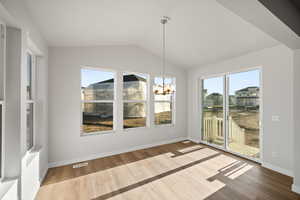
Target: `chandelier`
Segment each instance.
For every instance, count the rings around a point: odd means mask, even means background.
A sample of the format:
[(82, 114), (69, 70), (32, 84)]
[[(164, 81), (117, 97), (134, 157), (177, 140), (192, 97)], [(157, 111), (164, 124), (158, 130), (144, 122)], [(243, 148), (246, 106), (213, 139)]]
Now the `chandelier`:
[(165, 73), (166, 69), (166, 24), (170, 21), (170, 17), (166, 16), (163, 16), (160, 21), (163, 27), (162, 42), (162, 89), (155, 90), (155, 94), (161, 95), (165, 95), (173, 93), (173, 89), (169, 86), (166, 85), (166, 77)]

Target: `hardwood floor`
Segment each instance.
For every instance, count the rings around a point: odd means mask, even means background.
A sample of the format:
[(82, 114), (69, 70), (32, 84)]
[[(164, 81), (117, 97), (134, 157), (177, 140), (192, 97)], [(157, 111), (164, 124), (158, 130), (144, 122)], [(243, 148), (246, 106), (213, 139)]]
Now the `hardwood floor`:
[(198, 200), (202, 199), (211, 200), (246, 200), (250, 199), (283, 200), (299, 200), (300, 198), (296, 193), (291, 192), (292, 178), (264, 168), (254, 162), (248, 161), (209, 147), (204, 145), (200, 145), (189, 141), (177, 142), (179, 143), (170, 144), (132, 152), (88, 161), (89, 165), (83, 168), (73, 169), (71, 165), (49, 169), (48, 173), (37, 195), (37, 200), (153, 200)]

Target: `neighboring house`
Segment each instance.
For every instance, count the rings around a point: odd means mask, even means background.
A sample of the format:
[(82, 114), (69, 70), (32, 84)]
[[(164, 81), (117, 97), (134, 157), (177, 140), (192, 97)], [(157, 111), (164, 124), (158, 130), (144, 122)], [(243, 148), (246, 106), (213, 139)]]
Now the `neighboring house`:
[(229, 95), (229, 105), (236, 105), (236, 96), (234, 95)]
[[(223, 95), (222, 95), (218, 93), (212, 93), (210, 94), (206, 96), (205, 96), (204, 101), (204, 105), (205, 107), (209, 107), (223, 105)], [(206, 95), (206, 93), (204, 94)]]
[[(250, 107), (254, 107), (259, 105), (259, 87), (253, 87), (255, 86), (251, 87), (247, 87), (242, 89), (235, 92), (235, 95), (229, 95), (229, 105), (246, 106)], [(211, 107), (224, 104), (223, 103), (223, 95), (216, 93), (207, 94), (207, 90), (205, 89), (203, 90), (204, 94), (204, 106), (207, 107)]]
[[(147, 96), (147, 88), (146, 79), (142, 78), (142, 77), (132, 74), (130, 75), (126, 75), (123, 77), (124, 83), (123, 92), (123, 96), (124, 100), (146, 100)], [(114, 79), (111, 79), (100, 82), (91, 84), (87, 87), (82, 87), (82, 96), (85, 101), (94, 100), (112, 100), (114, 93)], [(92, 115), (99, 116), (106, 118), (111, 118), (113, 113), (113, 107), (112, 103), (84, 103), (84, 113), (88, 115)], [(146, 113), (146, 106), (142, 103), (124, 103), (124, 116), (129, 117), (145, 117)], [(170, 111), (170, 107), (165, 106), (160, 109), (162, 111)], [(159, 86), (154, 86), (154, 91), (161, 88)]]
[(235, 92), (236, 102), (237, 105), (240, 106), (258, 106), (259, 104), (259, 87), (246, 87), (248, 88), (244, 88)]

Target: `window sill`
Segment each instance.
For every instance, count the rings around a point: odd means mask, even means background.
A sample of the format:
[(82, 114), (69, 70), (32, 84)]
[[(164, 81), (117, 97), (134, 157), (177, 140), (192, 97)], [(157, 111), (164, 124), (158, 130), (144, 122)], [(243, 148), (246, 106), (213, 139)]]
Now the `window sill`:
[(175, 127), (175, 124), (163, 124), (159, 125), (154, 125), (155, 128), (170, 127)]
[[(15, 186), (17, 188), (18, 183), (18, 179), (8, 179), (6, 180), (4, 179), (0, 181), (0, 199), (4, 198), (9, 192), (11, 192)], [(15, 193), (16, 197), (17, 195), (17, 189)], [(14, 194), (14, 191), (12, 191), (13, 192)]]
[(22, 166), (29, 166), (30, 164), (33, 160), (38, 154), (39, 153), (41, 152), (42, 147), (40, 146), (34, 146), (34, 147), (27, 151), (25, 155), (22, 160), (22, 164), (26, 164)]
[(175, 127), (175, 124), (164, 124), (160, 125), (154, 125), (151, 127), (146, 126), (146, 127), (127, 128), (125, 130), (125, 128), (119, 131), (114, 130), (108, 131), (104, 131), (88, 133), (80, 133), (80, 137), (84, 137), (93, 136), (101, 135), (118, 134), (124, 134), (124, 132), (130, 132), (140, 130), (144, 130), (154, 128), (162, 128), (167, 127), (165, 128)]
[(117, 132), (115, 130), (112, 130), (108, 131), (102, 131), (98, 132), (86, 133), (82, 133), (81, 131), (80, 136), (83, 137), (89, 136), (102, 135), (106, 135), (111, 134)]
[(147, 127), (142, 127), (128, 128), (123, 128), (123, 132), (128, 132), (138, 130), (148, 129), (151, 127), (149, 127), (145, 126)]

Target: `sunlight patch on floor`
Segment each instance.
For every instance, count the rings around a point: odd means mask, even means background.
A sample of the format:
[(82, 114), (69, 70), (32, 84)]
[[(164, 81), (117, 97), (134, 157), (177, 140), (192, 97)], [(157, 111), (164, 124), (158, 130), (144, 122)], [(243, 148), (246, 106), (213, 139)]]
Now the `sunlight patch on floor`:
[[(50, 192), (53, 194), (65, 194), (61, 197), (52, 196), (51, 199), (90, 199), (99, 200), (112, 199), (116, 200), (131, 199), (135, 200), (168, 199), (176, 200), (187, 199), (204, 199), (227, 185), (217, 178), (210, 180), (211, 177), (223, 176), (232, 180), (240, 176), (250, 170), (253, 166), (245, 163), (241, 164), (241, 162), (229, 156), (223, 155), (219, 151), (208, 148), (203, 148), (199, 145), (193, 145), (193, 146), (181, 149), (177, 152), (170, 152), (153, 156), (133, 162), (114, 166), (114, 167), (56, 183), (42, 186), (39, 192), (39, 199), (43, 199), (42, 196)], [(64, 191), (75, 191), (72, 193), (64, 193)], [(138, 157), (138, 153), (132, 152)], [(121, 155), (118, 159), (123, 159)], [(151, 155), (151, 151), (147, 152)], [(180, 155), (176, 157), (172, 156)]]

